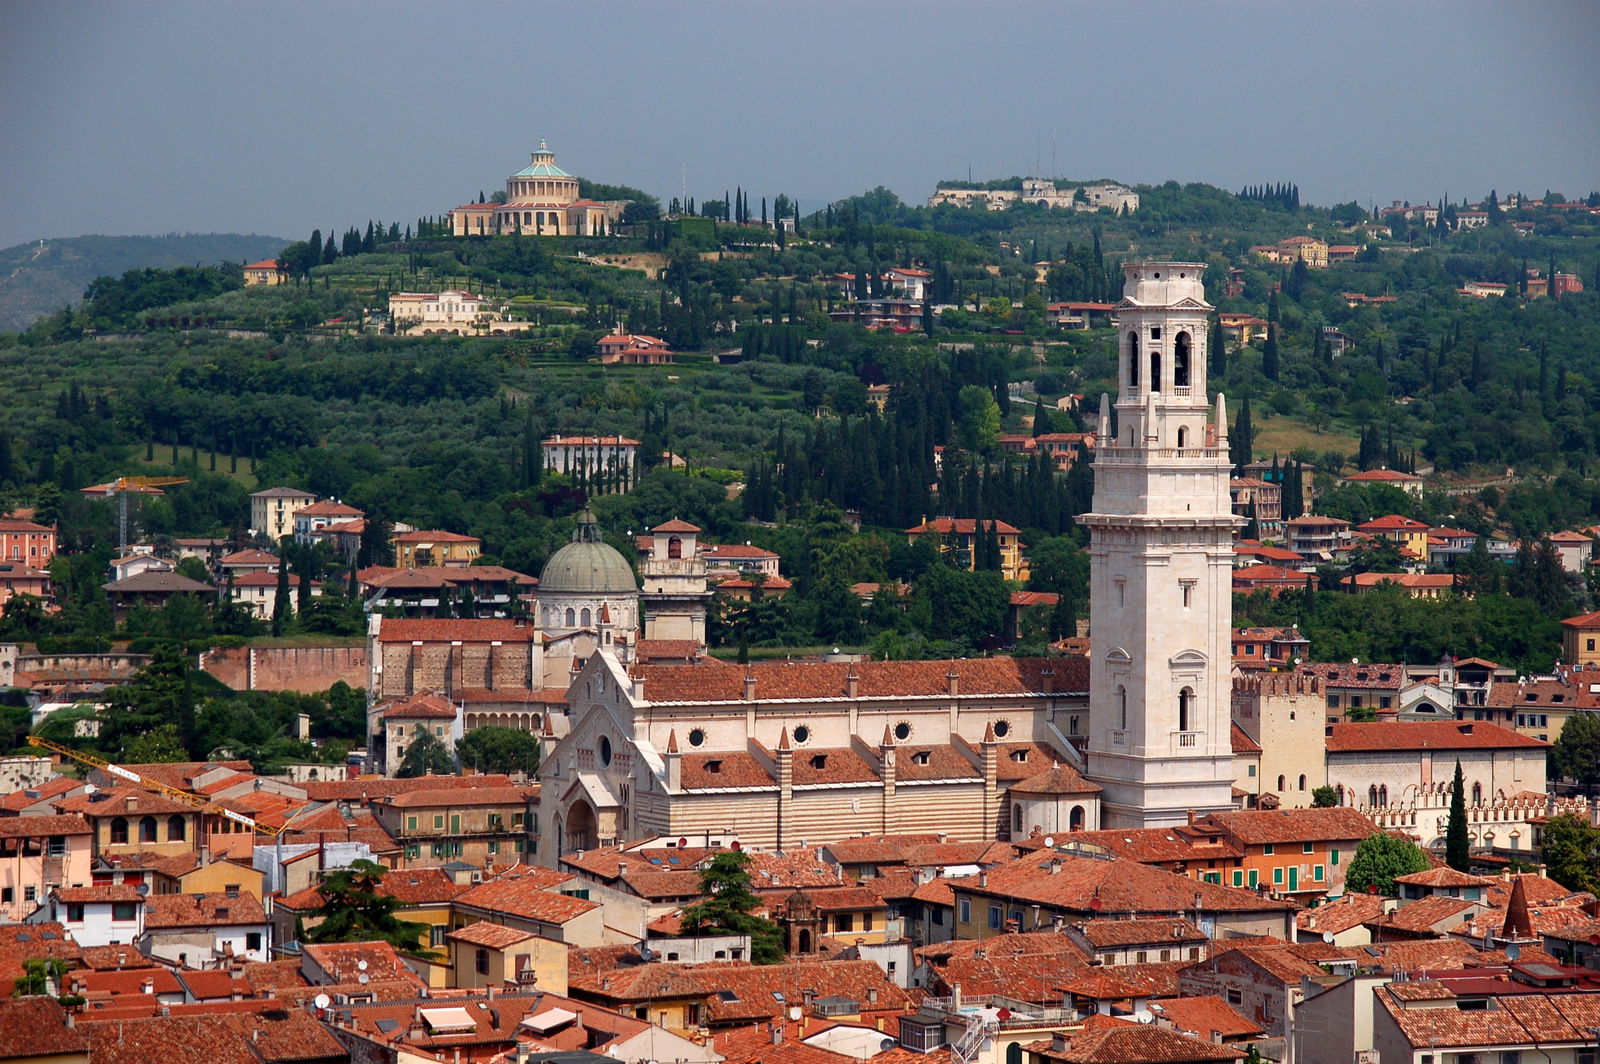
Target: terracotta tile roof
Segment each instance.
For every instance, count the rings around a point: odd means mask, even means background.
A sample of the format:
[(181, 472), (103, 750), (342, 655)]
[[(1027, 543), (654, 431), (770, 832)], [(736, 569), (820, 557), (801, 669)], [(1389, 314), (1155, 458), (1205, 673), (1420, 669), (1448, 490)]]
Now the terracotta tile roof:
[(1377, 832), (1377, 827), (1367, 818), (1353, 809), (1341, 807), (1265, 810), (1249, 810), (1209, 814), (1197, 821), (1197, 825), (1216, 824), (1245, 845), (1253, 845), (1350, 840), (1361, 840)]
[(475, 776), (426, 776), (410, 778), (362, 777), (351, 779), (312, 781), (300, 785), (312, 801), (366, 801), (373, 798), (397, 795), (416, 790), (431, 790), (451, 788), (503, 787), (513, 785), (511, 777), (501, 774), (487, 774)]
[(1251, 912), (1297, 910), (1295, 903), (1268, 899), (1249, 891), (1196, 880), (1122, 858), (1104, 859), (1047, 851), (1024, 856), (986, 870), (986, 886), (978, 881), (983, 877), (968, 877), (951, 884), (956, 893), (1007, 899), (1007, 903), (1039, 904), (1086, 915), (1143, 914), (1151, 916), (1191, 912), (1199, 901), (1201, 909), (1223, 912)]
[(1248, 1054), (1242, 1049), (1191, 1037), (1152, 1025), (1136, 1025), (1088, 1028), (1063, 1036), (1060, 1042), (1049, 1040), (1029, 1044), (1025, 1048), (1039, 1054), (1047, 1061), (1060, 1061), (1064, 1064), (1179, 1064), (1183, 1062), (1218, 1062), (1242, 1059)]
[(1100, 949), (1137, 945), (1185, 943), (1207, 940), (1206, 934), (1188, 920), (1180, 918), (1164, 919), (1137, 919), (1093, 920), (1076, 925), (1094, 947)]
[(68, 987), (91, 998), (104, 998), (143, 993), (146, 982), (152, 985), (152, 994), (183, 994), (185, 989), (172, 969), (163, 966), (152, 968), (135, 968), (77, 972), (69, 974)]
[(242, 970), (242, 976), (257, 994), (307, 985), (300, 971), (299, 962), (294, 960), (282, 960), (266, 962), (250, 962), (245, 964)]
[(402, 981), (420, 985), (420, 980), (389, 943), (381, 941), (318, 943), (302, 943), (302, 958), (314, 962), (330, 980), (355, 982), (360, 974), (365, 974), (370, 981)]
[(640, 639), (635, 646), (635, 655), (640, 661), (647, 663), (657, 659), (677, 661), (686, 659), (693, 660), (702, 656), (704, 652), (703, 644), (696, 640)]
[(1547, 749), (1551, 743), (1520, 734), (1493, 723), (1451, 721), (1342, 723), (1330, 725), (1325, 745), (1329, 753), (1434, 750), (1487, 749)]
[(683, 788), (689, 790), (762, 787), (776, 787), (776, 778), (754, 755), (744, 752), (732, 751), (727, 753), (683, 754), (680, 766), (680, 780)]
[(84, 1053), (89, 1045), (83, 1034), (67, 1024), (68, 1017), (65, 1008), (53, 998), (44, 996), (0, 999), (0, 1059), (8, 1060)]
[(1382, 690), (1398, 691), (1406, 682), (1406, 668), (1403, 664), (1385, 663), (1303, 663), (1297, 670), (1297, 674), (1317, 678), (1323, 686), (1343, 689)]
[(1022, 946), (1011, 941), (1018, 936), (1007, 935), (984, 940), (990, 944), (986, 950), (950, 958), (933, 969), (938, 989), (949, 992), (959, 984), (964, 994), (976, 997), (1002, 995), (1040, 1004), (1056, 1004), (1060, 1001), (1059, 985), (1067, 973), (1090, 970), (1088, 956), (1063, 936), (1054, 934), (1055, 943)]
[(1347, 481), (1389, 483), (1420, 481), (1421, 477), (1394, 470), (1385, 469), (1368, 470), (1352, 474), (1344, 478)]
[(57, 835), (90, 834), (92, 830), (89, 824), (81, 815), (67, 814), (35, 816), (0, 817), (0, 838), (30, 838)]
[(378, 800), (380, 804), (405, 809), (414, 808), (484, 806), (522, 806), (538, 792), (529, 787), (507, 786), (508, 787), (453, 788), (434, 790), (418, 790)]
[[(467, 885), (456, 883), (441, 869), (402, 868), (389, 870), (383, 877), (377, 888), (377, 894), (396, 898), (404, 906), (446, 903), (468, 889)], [(327, 897), (318, 886), (311, 886), (280, 900), (277, 904), (281, 907), (302, 911), (321, 908)]]
[(675, 518), (651, 528), (651, 532), (682, 532), (697, 533), (703, 531), (699, 526)]
[(1373, 930), (1375, 936), (1390, 931), (1429, 935), (1440, 934), (1450, 931), (1469, 913), (1478, 907), (1478, 903), (1463, 899), (1437, 895), (1408, 903), (1392, 912), (1367, 923)]
[(823, 850), (837, 862), (846, 865), (866, 864), (877, 865), (904, 865), (906, 847), (940, 841), (937, 833), (882, 835), (854, 837), (827, 844)]
[(908, 847), (906, 853), (906, 863), (909, 868), (940, 868), (955, 865), (977, 864), (987, 866), (1011, 859), (1017, 855), (1017, 847), (1007, 843), (984, 841), (953, 841), (942, 843), (933, 843)]
[(494, 949), (502, 949), (523, 941), (538, 937), (529, 932), (506, 926), (483, 921), (479, 921), (447, 933), (446, 937), (451, 940)]
[(1171, 1024), (1178, 1032), (1209, 1041), (1215, 1031), (1224, 1039), (1247, 1038), (1263, 1035), (1264, 1028), (1247, 1018), (1221, 998), (1209, 995), (1180, 997), (1151, 1002), (1148, 1007), (1159, 1019)]
[(12, 813), (16, 813), (30, 806), (64, 794), (82, 787), (84, 782), (67, 776), (56, 775), (52, 777), (36, 788), (23, 788), (6, 795), (0, 799), (0, 809)]
[(1106, 852), (1144, 864), (1184, 862), (1201, 858), (1243, 856), (1244, 849), (1225, 838), (1217, 839), (1217, 845), (1198, 849), (1191, 839), (1178, 832), (1176, 828), (1111, 829), (1071, 833), (1058, 840), (1058, 844)]
[(1382, 896), (1348, 892), (1338, 898), (1297, 914), (1297, 926), (1301, 931), (1318, 934), (1329, 932), (1336, 934), (1346, 931), (1382, 916), (1387, 901)]
[(716, 848), (696, 847), (669, 847), (633, 848), (626, 846), (610, 846), (563, 855), (560, 860), (563, 865), (577, 868), (603, 879), (617, 877), (619, 864), (626, 864), (630, 870), (685, 870), (697, 868), (704, 859), (719, 852)]
[(57, 957), (68, 961), (70, 965), (76, 965), (81, 957), (80, 947), (60, 923), (49, 922), (38, 924), (0, 925), (0, 986), (10, 986), (24, 974), (23, 960), (35, 958)]
[(80, 959), (86, 968), (94, 970), (114, 970), (151, 968), (157, 966), (158, 962), (138, 952), (131, 944), (81, 947)]
[(89, 1042), (90, 1057), (97, 1064), (148, 1064), (154, 1060), (166, 1064), (253, 1064), (346, 1058), (348, 1051), (310, 1014), (294, 1010), (268, 1011), (250, 1015), (171, 1016), (139, 1019), (83, 1019), (78, 1027)]
[(1251, 753), (1258, 754), (1262, 752), (1262, 747), (1244, 731), (1235, 721), (1230, 724), (1230, 736), (1232, 747), (1232, 752), (1236, 755), (1243, 753)]
[(542, 875), (525, 873), (520, 867), (474, 887), (455, 898), (456, 905), (552, 924), (563, 924), (600, 907), (596, 902), (554, 892), (545, 887)]
[(1014, 795), (1079, 795), (1096, 794), (1101, 791), (1101, 787), (1084, 779), (1073, 766), (1057, 762), (1046, 769), (1010, 786), (1007, 790)]
[(378, 637), (379, 643), (407, 643), (418, 641), (429, 643), (460, 641), (466, 644), (480, 644), (494, 641), (520, 643), (532, 643), (538, 639), (537, 627), (530, 623), (511, 618), (385, 618), (381, 625)]
[(760, 559), (781, 557), (777, 553), (748, 544), (704, 544), (701, 548), (701, 556), (708, 561), (739, 558)]
[[(1001, 783), (1012, 783), (1024, 780), (1038, 773), (1042, 767), (1062, 760), (1062, 755), (1046, 743), (1028, 741), (1024, 742), (996, 743), (996, 752), (998, 756), (997, 777)], [(965, 743), (960, 737), (956, 737), (958, 742)], [(967, 744), (969, 750), (976, 749)]]
[(138, 902), (144, 899), (145, 895), (141, 893), (138, 887), (131, 884), (108, 885), (101, 886), (79, 887), (60, 887), (53, 892), (53, 896), (62, 903), (75, 904), (85, 904), (127, 902)]
[[(978, 526), (976, 518), (952, 518), (944, 517), (935, 519), (905, 530), (909, 534), (917, 534), (935, 532), (944, 535), (953, 533), (962, 534), (974, 534)], [(992, 519), (985, 519), (984, 526), (996, 533), (1007, 534), (1021, 534), (1019, 529), (1003, 521)]]
[(847, 676), (855, 671), (859, 699), (902, 697), (944, 697), (948, 691), (948, 673), (955, 672), (962, 697), (985, 695), (1026, 695), (1045, 692), (1047, 680), (1056, 694), (1087, 691), (1087, 661), (1080, 659), (987, 658), (947, 661), (826, 663), (815, 662), (756, 665), (748, 669), (708, 669), (698, 666), (641, 666), (632, 671), (644, 681), (644, 697), (654, 703), (744, 702), (745, 675), (755, 677), (755, 699), (759, 702), (791, 700), (832, 700), (845, 696)]
[(1438, 887), (1489, 886), (1494, 882), (1491, 878), (1470, 875), (1446, 866), (1393, 877), (1396, 883), (1419, 886)]
[(824, 847), (816, 846), (811, 847), (795, 846), (781, 853), (764, 851), (750, 853), (749, 872), (758, 891), (769, 891), (779, 889), (813, 888), (842, 886), (845, 882), (838, 870), (822, 856)]
[(251, 894), (242, 891), (231, 897), (223, 892), (192, 894), (150, 894), (145, 899), (145, 926), (147, 930), (193, 927), (239, 926), (265, 923), (267, 919), (261, 903)]
[[(787, 1001), (802, 1002), (808, 989), (818, 996), (840, 996), (858, 1002), (863, 1009), (891, 1012), (920, 1004), (920, 996), (895, 985), (873, 961), (841, 960), (824, 962), (794, 961), (771, 965), (708, 964), (695, 966), (694, 973), (708, 998), (706, 1008), (714, 1024), (766, 1019), (781, 1015), (787, 1008), (774, 995), (774, 990)], [(722, 991), (732, 992), (733, 1000), (727, 1000)]]
[(850, 783), (875, 783), (880, 779), (877, 765), (851, 747), (831, 748), (804, 747), (795, 750), (793, 760), (793, 782), (795, 786)]

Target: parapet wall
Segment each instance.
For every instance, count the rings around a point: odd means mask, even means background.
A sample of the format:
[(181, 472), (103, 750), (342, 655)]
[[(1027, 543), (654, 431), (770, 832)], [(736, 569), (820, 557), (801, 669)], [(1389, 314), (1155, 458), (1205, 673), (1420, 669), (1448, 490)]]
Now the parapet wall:
[(340, 680), (354, 688), (365, 688), (369, 680), (367, 647), (360, 646), (231, 647), (207, 651), (200, 656), (201, 668), (234, 690), (290, 691), (301, 693), (321, 693)]

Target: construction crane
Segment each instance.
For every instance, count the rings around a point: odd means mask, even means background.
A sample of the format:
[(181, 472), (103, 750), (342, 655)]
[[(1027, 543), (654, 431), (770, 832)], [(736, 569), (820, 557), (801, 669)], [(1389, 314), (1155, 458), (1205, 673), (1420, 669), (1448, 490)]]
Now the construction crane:
[(226, 808), (208, 798), (173, 787), (160, 781), (114, 764), (94, 755), (75, 750), (36, 735), (29, 735), (26, 743), (31, 746), (42, 748), (90, 767), (99, 769), (142, 788), (161, 794), (175, 801), (192, 806), (204, 812), (217, 813), (260, 834), (276, 838), (280, 837), (283, 829), (261, 823), (248, 816)]
[(116, 498), (118, 510), (118, 541), (119, 551), (126, 548), (128, 540), (129, 523), (128, 494), (141, 492), (145, 489), (158, 488), (180, 484), (188, 483), (188, 478), (182, 477), (122, 476), (106, 485), (107, 494)]

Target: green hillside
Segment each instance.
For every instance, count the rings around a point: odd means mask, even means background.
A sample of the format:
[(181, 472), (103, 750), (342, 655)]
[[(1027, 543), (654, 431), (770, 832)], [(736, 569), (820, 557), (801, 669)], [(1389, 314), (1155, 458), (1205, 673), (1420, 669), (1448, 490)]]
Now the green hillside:
[(225, 261), (244, 263), (274, 255), (288, 243), (284, 238), (241, 234), (173, 234), (164, 236), (86, 236), (40, 240), (0, 250), (0, 331), (19, 331), (44, 314), (81, 300), (89, 283), (99, 276), (117, 276), (130, 269), (149, 267), (165, 268), (213, 264)]

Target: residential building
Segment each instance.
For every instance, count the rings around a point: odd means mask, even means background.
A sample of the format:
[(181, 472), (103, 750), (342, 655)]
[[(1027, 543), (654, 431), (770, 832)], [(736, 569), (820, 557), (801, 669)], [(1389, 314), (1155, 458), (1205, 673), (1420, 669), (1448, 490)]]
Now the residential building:
[(370, 805), (379, 824), (404, 848), (405, 868), (439, 868), (454, 861), (478, 867), (524, 860), (529, 832), (529, 821), (537, 791), (513, 786), (413, 791), (375, 800)]
[(23, 919), (27, 924), (59, 924), (78, 946), (97, 946), (134, 943), (143, 930), (146, 910), (144, 904), (146, 891), (133, 886), (56, 887), (41, 899), (41, 904)]
[[(451, 900), (470, 888), (470, 884), (456, 882), (451, 873), (438, 869), (408, 867), (390, 870), (378, 884), (377, 894), (397, 900), (395, 914), (402, 920), (427, 925), (428, 933), (425, 945), (434, 950), (444, 948), (452, 917)], [(296, 941), (300, 933), (296, 928), (313, 929), (325, 919), (320, 913), (327, 897), (318, 883), (299, 891), (276, 899), (271, 913), (274, 942)]]
[(270, 924), (259, 899), (241, 890), (196, 894), (152, 894), (145, 898), (142, 930), (135, 943), (146, 955), (188, 968), (227, 968), (237, 961), (265, 962), (271, 958)]
[(1083, 185), (1062, 184), (1052, 180), (1028, 178), (1022, 180), (1020, 186), (1000, 189), (982, 189), (939, 187), (927, 202), (931, 208), (946, 204), (962, 207), (981, 205), (990, 210), (1004, 210), (1022, 201), (1050, 208), (1080, 211), (1110, 210), (1118, 214), (1134, 213), (1139, 207), (1139, 194), (1124, 186), (1109, 181)]
[(1415, 475), (1385, 468), (1379, 468), (1358, 472), (1341, 478), (1340, 484), (1370, 485), (1379, 484), (1397, 488), (1414, 497), (1420, 497), (1423, 489), (1423, 478)]
[(1108, 966), (1167, 962), (1175, 960), (1198, 960), (1210, 951), (1210, 937), (1187, 918), (1175, 917), (1148, 919), (1093, 920), (1065, 925), (1064, 936), (1100, 964)]
[(251, 514), (250, 532), (255, 535), (265, 537), (276, 545), (283, 537), (294, 533), (294, 514), (317, 502), (313, 493), (280, 486), (255, 492), (250, 494)]
[(446, 935), (454, 986), (474, 990), (490, 987), (519, 986), (537, 986), (546, 993), (565, 994), (567, 990), (569, 945), (516, 927), (485, 921), (478, 921), (451, 931)]
[(1046, 305), (1047, 322), (1060, 328), (1083, 329), (1115, 325), (1115, 304), (1090, 302), (1059, 302)]
[(1252, 477), (1230, 478), (1229, 488), (1233, 513), (1247, 523), (1246, 528), (1253, 522), (1257, 530), (1256, 537), (1274, 538), (1281, 533), (1283, 520), (1282, 513), (1282, 486)]
[(56, 553), (57, 528), (32, 521), (0, 516), (0, 562), (21, 563), (32, 569), (45, 570)]
[[(270, 619), (276, 613), (280, 575), (276, 572), (258, 572), (246, 572), (236, 577), (231, 577), (223, 586), (223, 593), (233, 600), (242, 604), (257, 618)], [(285, 578), (288, 589), (290, 607), (298, 600), (298, 590), (302, 579), (299, 573), (288, 573)], [(321, 582), (312, 582), (310, 595), (316, 596), (322, 593)]]
[(308, 545), (314, 542), (317, 533), (330, 525), (365, 518), (364, 512), (335, 500), (331, 499), (311, 504), (296, 511), (292, 515), (295, 540), (302, 545)]
[(546, 939), (576, 947), (591, 947), (610, 943), (603, 906), (586, 898), (582, 887), (565, 887), (572, 877), (544, 868), (520, 865), (472, 887), (453, 900), (453, 920), (456, 930), (483, 921), (524, 931)]
[(1357, 525), (1355, 531), (1393, 543), (1402, 552), (1408, 552), (1411, 559), (1423, 564), (1427, 563), (1429, 556), (1429, 526), (1423, 522), (1396, 514), (1391, 514)]
[(770, 577), (780, 576), (780, 554), (748, 544), (703, 544), (699, 544), (699, 554), (706, 566), (708, 575), (743, 575), (758, 572)]
[(1463, 592), (1458, 586), (1456, 574), (1447, 573), (1389, 573), (1367, 572), (1354, 574), (1343, 578), (1340, 582), (1345, 588), (1355, 593), (1361, 593), (1388, 588), (1399, 588), (1409, 598), (1438, 599)]
[[(1351, 808), (1300, 808), (1216, 813), (1197, 819), (1188, 826), (1188, 834), (1214, 834), (1241, 851), (1240, 863), (1227, 872), (1228, 886), (1269, 889), (1278, 896), (1288, 895), (1305, 905), (1329, 894), (1342, 894), (1345, 871), (1359, 843), (1378, 830), (1371, 820)], [(1222, 882), (1222, 874), (1204, 873), (1209, 882)]]
[(597, 342), (598, 358), (601, 365), (660, 365), (671, 364), (674, 360), (674, 353), (667, 342), (657, 337), (640, 334), (612, 334), (603, 337)]
[[(1094, 781), (1103, 787), (1104, 819), (1111, 828), (1181, 823), (1189, 810), (1210, 811), (1231, 808), (1232, 754), (1227, 705), (1231, 587), (1224, 577), (1231, 563), (1233, 533), (1241, 522), (1232, 514), (1228, 485), (1225, 400), (1219, 395), (1214, 422), (1207, 399), (1206, 376), (1210, 305), (1205, 302), (1201, 263), (1129, 262), (1118, 312), (1118, 434), (1111, 436), (1111, 399), (1101, 396), (1093, 510), (1079, 519), (1091, 535), (1091, 626), (1095, 643), (1090, 669), (1092, 731), (1088, 746)], [(1143, 560), (1156, 549), (1171, 562), (1159, 577)]]
[(1234, 629), (1232, 635), (1232, 655), (1234, 668), (1246, 672), (1290, 670), (1311, 653), (1309, 641), (1294, 624), (1289, 627), (1254, 627)]
[(83, 816), (67, 814), (0, 817), (0, 921), (19, 922), (31, 914), (49, 892), (58, 887), (82, 887), (90, 885), (92, 830)]
[(1250, 346), (1258, 339), (1264, 339), (1271, 327), (1271, 323), (1254, 315), (1238, 313), (1223, 313), (1218, 316), (1225, 339), (1239, 346)]
[(1351, 524), (1341, 519), (1314, 515), (1304, 515), (1285, 521), (1287, 548), (1311, 560), (1329, 560), (1334, 553), (1348, 548), (1352, 541)]
[(395, 535), (391, 539), (395, 552), (396, 565), (403, 569), (470, 566), (481, 552), (482, 541), (477, 537), (437, 530), (429, 531), (413, 531)]
[(267, 259), (245, 265), (243, 269), (245, 286), (272, 286), (284, 284), (290, 280), (288, 267), (277, 259)]
[(1563, 568), (1569, 573), (1580, 574), (1586, 573), (1595, 553), (1595, 540), (1580, 532), (1566, 530), (1556, 532), (1547, 537), (1559, 556)]
[(172, 857), (196, 849), (202, 814), (196, 807), (138, 787), (108, 787), (100, 784), (93, 793), (81, 793), (56, 800), (53, 804), (58, 813), (80, 815), (87, 821), (93, 833), (92, 852), (94, 857), (119, 853), (147, 852)]
[(5, 603), (18, 596), (29, 596), (43, 603), (50, 602), (52, 595), (52, 577), (48, 570), (34, 568), (19, 562), (0, 562), (0, 614), (4, 613)]
[(1581, 666), (1600, 666), (1600, 610), (1583, 615), (1567, 618), (1562, 621), (1562, 661)]
[(562, 436), (555, 435), (541, 440), (541, 454), (545, 470), (589, 480), (605, 479), (618, 481), (623, 492), (632, 481), (639, 441), (615, 435)]
[(1284, 594), (1301, 591), (1315, 578), (1298, 568), (1290, 568), (1282, 565), (1254, 564), (1234, 569), (1231, 573), (1231, 590), (1249, 593), (1264, 590), (1274, 598)]
[(102, 585), (107, 597), (108, 604), (114, 616), (120, 621), (131, 609), (138, 607), (160, 609), (174, 596), (213, 597), (217, 590), (213, 585), (190, 579), (174, 572), (148, 571), (124, 579), (114, 580)]
[(389, 295), (388, 308), (390, 321), (395, 332), (413, 335), (470, 335), (487, 330), (491, 323), (503, 318), (483, 296), (460, 289), (448, 289), (437, 293), (397, 292)]
[(525, 615), (533, 611), (537, 578), (499, 566), (454, 565), (409, 568), (369, 567), (358, 572), (357, 579), (368, 608), (373, 612), (398, 610), (405, 617), (436, 618), (442, 612), (452, 616), (466, 608), (475, 618), (498, 618)]
[(1302, 808), (1311, 806), (1315, 789), (1323, 785), (1326, 777), (1323, 745), (1325, 716), (1319, 679), (1302, 671), (1256, 672), (1233, 681), (1231, 704), (1232, 720), (1261, 752), (1251, 764), (1256, 774), (1234, 779), (1236, 787), (1246, 792), (1250, 806), (1265, 806), (1263, 799), (1270, 795), (1275, 807)]
[(504, 202), (483, 202), (457, 207), (447, 213), (453, 236), (524, 234), (530, 236), (564, 236), (609, 235), (622, 214), (627, 201), (597, 201), (581, 198), (578, 178), (557, 167), (554, 154), (542, 138), (538, 149), (532, 153), (530, 164), (506, 179)]
[[(977, 520), (969, 518), (939, 517), (905, 530), (910, 543), (925, 536), (933, 539), (942, 554), (948, 556), (959, 569), (976, 570), (980, 532)], [(1030, 575), (1020, 530), (1003, 521), (990, 519), (984, 522), (982, 535), (993, 537), (1000, 559), (1000, 570), (1004, 579), (1026, 582)]]
[(449, 700), (432, 693), (425, 692), (412, 695), (402, 695), (376, 704), (372, 717), (382, 721), (383, 733), (372, 737), (378, 741), (370, 743), (369, 757), (378, 771), (387, 777), (396, 774), (410, 745), (425, 735), (431, 735), (447, 749), (452, 749), (464, 733), (461, 710)]

